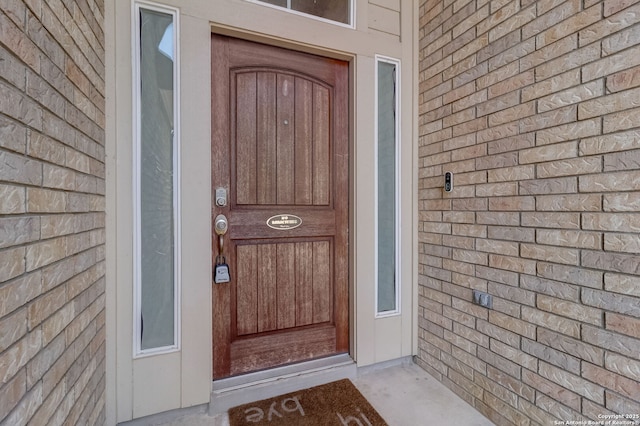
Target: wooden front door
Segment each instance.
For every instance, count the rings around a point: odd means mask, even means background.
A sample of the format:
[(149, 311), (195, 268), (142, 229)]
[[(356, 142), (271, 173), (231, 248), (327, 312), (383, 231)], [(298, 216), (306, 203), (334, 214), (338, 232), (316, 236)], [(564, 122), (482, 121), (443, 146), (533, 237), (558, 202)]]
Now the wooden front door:
[[(349, 348), (348, 291), (349, 150), (348, 137), (348, 63), (222, 36), (212, 35), (212, 221), (221, 213), (228, 218), (229, 228), (224, 237), (224, 254), (230, 270), (231, 282), (213, 285), (213, 365), (215, 379), (346, 352)], [(215, 205), (217, 188), (227, 189), (227, 206)], [(212, 252), (214, 262), (219, 253), (218, 236), (214, 234)]]

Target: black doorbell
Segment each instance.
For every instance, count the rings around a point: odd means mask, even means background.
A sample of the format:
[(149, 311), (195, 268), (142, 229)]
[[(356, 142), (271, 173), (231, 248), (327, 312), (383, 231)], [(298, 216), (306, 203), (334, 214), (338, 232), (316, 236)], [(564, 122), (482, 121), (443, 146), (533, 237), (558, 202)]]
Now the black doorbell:
[(445, 177), (444, 190), (447, 192), (451, 192), (453, 188), (453, 173), (451, 172), (445, 172)]

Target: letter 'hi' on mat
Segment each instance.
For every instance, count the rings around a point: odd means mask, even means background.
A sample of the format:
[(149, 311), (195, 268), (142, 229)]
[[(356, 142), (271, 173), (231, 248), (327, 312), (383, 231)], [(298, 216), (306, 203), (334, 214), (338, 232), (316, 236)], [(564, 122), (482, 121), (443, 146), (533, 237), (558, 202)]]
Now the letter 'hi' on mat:
[(344, 379), (338, 381), (235, 407), (229, 410), (230, 426), (256, 425), (285, 426), (340, 426), (344, 425), (355, 426), (389, 426), (357, 389), (350, 380)]

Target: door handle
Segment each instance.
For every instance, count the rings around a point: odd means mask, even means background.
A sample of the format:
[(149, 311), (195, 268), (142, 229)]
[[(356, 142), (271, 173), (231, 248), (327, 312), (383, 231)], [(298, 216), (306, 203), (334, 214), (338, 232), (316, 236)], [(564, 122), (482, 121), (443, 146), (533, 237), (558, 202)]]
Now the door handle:
[(218, 240), (219, 254), (222, 255), (223, 253), (224, 236), (228, 229), (228, 221), (225, 215), (221, 214), (215, 217), (214, 224), (214, 231), (218, 236)]
[(219, 214), (214, 220), (214, 230), (218, 237), (218, 243), (219, 253), (216, 259), (213, 274), (213, 281), (217, 284), (230, 282), (229, 266), (226, 262), (224, 255), (224, 236), (228, 229), (228, 221), (225, 215)]

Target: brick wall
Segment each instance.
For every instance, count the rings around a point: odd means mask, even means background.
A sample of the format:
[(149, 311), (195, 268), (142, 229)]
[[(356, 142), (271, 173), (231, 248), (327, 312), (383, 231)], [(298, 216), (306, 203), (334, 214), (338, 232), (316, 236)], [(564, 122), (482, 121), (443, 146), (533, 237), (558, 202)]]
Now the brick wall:
[[(610, 413), (640, 415), (640, 0), (424, 0), (420, 4), (419, 251), (420, 260), (419, 364), (498, 425), (553, 424), (554, 420), (586, 420)], [(493, 294), (493, 310), (472, 304), (472, 288)], [(443, 193), (443, 172), (454, 171), (454, 191)]]
[(1, 0), (0, 11), (0, 425), (104, 424), (105, 341), (104, 190), (104, 67), (103, 0)]

